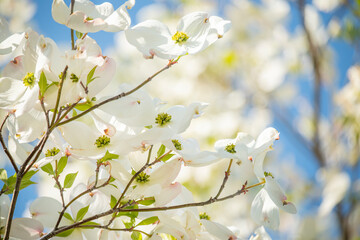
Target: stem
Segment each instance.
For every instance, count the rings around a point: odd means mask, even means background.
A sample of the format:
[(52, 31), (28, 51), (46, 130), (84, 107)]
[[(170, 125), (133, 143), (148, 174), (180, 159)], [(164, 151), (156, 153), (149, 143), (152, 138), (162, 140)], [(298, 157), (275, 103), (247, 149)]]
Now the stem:
[(57, 96), (56, 104), (54, 109), (54, 113), (51, 123), (51, 125), (55, 125), (54, 124), (56, 117), (58, 109), (61, 96), (63, 84), (64, 84), (64, 80), (65, 80), (68, 68), (68, 65), (66, 65), (62, 73), (62, 77), (60, 81), (60, 84)]
[(320, 140), (319, 133), (319, 124), (321, 109), (321, 77), (321, 69), (320, 52), (318, 48), (313, 41), (311, 34), (306, 25), (305, 20), (305, 14), (304, 10), (305, 4), (304, 0), (299, 0), (298, 3), (301, 15), (301, 20), (308, 44), (310, 55), (312, 60), (314, 75), (315, 75), (313, 99), (314, 103), (313, 120), (314, 127), (313, 146), (313, 150), (321, 167), (325, 166), (325, 159), (321, 150)]
[(263, 182), (247, 187), (244, 186), (239, 190), (234, 193), (221, 198), (216, 199), (211, 197), (207, 201), (199, 202), (184, 204), (177, 205), (165, 207), (144, 208), (134, 209), (125, 209), (119, 208), (113, 209), (113, 208), (109, 210), (104, 212), (82, 220), (82, 221), (66, 226), (60, 228), (49, 233), (39, 240), (46, 240), (62, 232), (66, 231), (70, 229), (82, 227), (79, 226), (87, 222), (92, 221), (111, 214), (119, 212), (147, 212), (164, 211), (182, 208), (195, 207), (203, 206), (211, 204), (215, 202), (219, 202), (227, 200), (232, 198), (243, 193), (246, 193), (248, 189), (250, 189), (259, 185), (264, 184), (264, 182)]
[(0, 141), (4, 151), (8, 157), (16, 173), (18, 173), (18, 171), (19, 171), (14, 159), (13, 158), (11, 154), (7, 148), (7, 147), (4, 141), (2, 133), (3, 128), (9, 116), (9, 114), (7, 114), (0, 127)]
[(14, 189), (10, 207), (6, 224), (6, 228), (4, 238), (4, 240), (9, 240), (11, 227), (16, 204), (18, 196), (19, 195), (22, 178), (23, 177), (21, 172), (19, 172), (17, 176), (16, 181), (15, 187)]
[(97, 104), (96, 104), (85, 111), (69, 119), (64, 121), (57, 124), (57, 126), (60, 126), (77, 119), (83, 116), (97, 108), (105, 104), (119, 99), (129, 95), (138, 90), (151, 81), (151, 80), (162, 72), (168, 69), (174, 64), (173, 62), (169, 62), (167, 65), (160, 70), (154, 74), (137, 86), (131, 90), (127, 92), (124, 92), (120, 94), (113, 97), (107, 99)]
[[(77, 49), (75, 47), (74, 35), (74, 31), (75, 30), (71, 29), (71, 44), (72, 50), (73, 50)], [(75, 0), (71, 0), (70, 11), (70, 15), (73, 13), (74, 9)]]
[(220, 187), (220, 188), (216, 196), (215, 197), (216, 200), (220, 195), (223, 190), (228, 179), (230, 175), (230, 170), (232, 165), (233, 159), (230, 159), (230, 160), (227, 171), (225, 171), (225, 175), (221, 186)]

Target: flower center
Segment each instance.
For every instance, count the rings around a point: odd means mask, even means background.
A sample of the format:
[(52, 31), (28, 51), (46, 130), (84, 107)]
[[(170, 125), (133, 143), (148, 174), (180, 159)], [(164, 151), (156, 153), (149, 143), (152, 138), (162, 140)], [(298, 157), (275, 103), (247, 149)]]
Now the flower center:
[(34, 73), (30, 72), (28, 73), (27, 73), (25, 77), (23, 79), (23, 84), (27, 87), (28, 87), (32, 88), (34, 86), (35, 82), (35, 80)]
[(160, 113), (155, 119), (155, 123), (159, 125), (159, 126), (163, 126), (170, 122), (172, 117), (170, 117), (172, 116), (166, 113)]
[(94, 19), (90, 17), (88, 17), (87, 16), (86, 21), (90, 21)]
[(264, 171), (264, 173), (265, 177), (269, 177), (269, 176), (273, 178), (274, 178), (274, 177), (271, 172), (268, 172)]
[(210, 216), (208, 215), (206, 214), (208, 213), (203, 212), (199, 214), (199, 218), (201, 219), (210, 220)]
[(172, 140), (172, 142), (174, 146), (176, 149), (176, 150), (180, 150), (178, 151), (182, 150), (182, 144), (177, 140)]
[(188, 40), (189, 36), (183, 32), (178, 32), (178, 31), (172, 36), (172, 40), (176, 41), (175, 42), (175, 43), (180, 45), (184, 43)]
[(45, 157), (49, 157), (57, 155), (60, 151), (61, 150), (55, 147), (51, 149), (48, 149), (45, 154)]
[(139, 183), (145, 183), (149, 181), (150, 176), (145, 173), (146, 172), (142, 172), (136, 177), (136, 181)]
[(226, 151), (232, 154), (236, 153), (235, 146), (234, 144), (229, 144), (225, 147), (225, 151)]
[(71, 79), (73, 83), (75, 83), (79, 81), (79, 79), (73, 72), (70, 76), (70, 80)]
[(105, 135), (102, 136), (97, 139), (96, 138), (95, 144), (97, 147), (98, 148), (104, 147), (105, 146), (109, 144), (110, 142), (110, 138)]

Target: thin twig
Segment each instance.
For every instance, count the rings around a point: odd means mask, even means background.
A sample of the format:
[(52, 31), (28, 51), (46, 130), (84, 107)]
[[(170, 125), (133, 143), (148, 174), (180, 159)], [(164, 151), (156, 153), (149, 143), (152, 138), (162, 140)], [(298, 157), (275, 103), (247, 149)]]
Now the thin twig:
[(0, 127), (0, 141), (4, 151), (8, 157), (16, 173), (18, 173), (18, 171), (19, 171), (15, 161), (7, 147), (4, 141), (2, 133), (4, 125), (7, 120), (9, 116), (9, 114), (7, 114)]
[(232, 165), (233, 159), (230, 159), (230, 161), (228, 167), (226, 172), (225, 170), (225, 175), (222, 183), (216, 196), (215, 197), (216, 200), (220, 195), (223, 190), (230, 175), (230, 170)]
[(219, 202), (227, 200), (246, 192), (250, 189), (264, 183), (262, 182), (245, 188), (245, 185), (239, 190), (234, 193), (221, 198), (216, 199), (211, 197), (207, 201), (199, 202), (184, 204), (177, 205), (165, 207), (142, 208), (134, 209), (125, 209), (121, 208), (111, 209), (102, 213), (95, 215), (78, 222), (72, 224), (67, 226), (62, 227), (49, 233), (41, 238), (40, 240), (46, 240), (51, 238), (58, 234), (73, 228), (77, 228), (81, 225), (90, 221), (92, 221), (108, 215), (120, 212), (145, 212), (166, 211), (176, 209), (192, 207), (196, 207), (203, 206), (211, 204), (215, 202)]
[(97, 108), (105, 104), (119, 99), (129, 95), (133, 93), (138, 90), (151, 81), (151, 80), (162, 72), (170, 68), (174, 63), (175, 62), (169, 62), (169, 64), (168, 64), (160, 70), (147, 79), (137, 86), (131, 90), (127, 92), (124, 92), (113, 97), (107, 99), (97, 104), (96, 104), (85, 111), (69, 119), (59, 123), (57, 126), (60, 126), (77, 119), (83, 116)]
[[(75, 47), (74, 35), (74, 31), (75, 30), (71, 29), (71, 42), (72, 50), (73, 50), (77, 49)], [(75, 0), (71, 0), (70, 11), (70, 15), (73, 14), (74, 8)]]
[(56, 104), (55, 103), (54, 113), (51, 123), (51, 125), (53, 125), (55, 121), (57, 113), (58, 113), (58, 109), (59, 105), (62, 92), (62, 88), (65, 80), (68, 68), (68, 65), (66, 65), (62, 73), (61, 79), (60, 81), (60, 85), (58, 90)]

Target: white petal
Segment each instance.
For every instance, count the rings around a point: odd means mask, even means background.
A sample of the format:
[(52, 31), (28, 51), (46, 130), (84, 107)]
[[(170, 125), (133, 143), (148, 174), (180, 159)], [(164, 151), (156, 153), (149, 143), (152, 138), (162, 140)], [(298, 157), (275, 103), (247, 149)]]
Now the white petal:
[(163, 188), (162, 188), (160, 192), (154, 195), (155, 201), (155, 206), (164, 206), (170, 202), (180, 194), (182, 188), (180, 183), (176, 182), (176, 183), (170, 185)]
[(131, 23), (131, 19), (127, 11), (127, 9), (129, 9), (135, 4), (135, 0), (130, 0), (126, 2), (115, 11), (109, 16), (105, 19), (105, 21), (108, 25), (105, 31), (114, 32), (123, 30), (127, 29), (130, 25)]
[(0, 79), (0, 108), (7, 108), (11, 109), (20, 99), (24, 94), (26, 90), (25, 86), (24, 86), (23, 82), (16, 79), (5, 77), (1, 78)]
[(253, 219), (257, 224), (272, 228), (273, 229), (278, 229), (280, 223), (279, 216), (279, 212), (278, 208), (273, 202), (270, 198), (266, 190), (263, 187), (258, 193), (255, 197), (252, 203), (251, 208), (251, 215)]
[(44, 228), (40, 221), (34, 219), (28, 218), (15, 218), (12, 223), (12, 227), (10, 232), (10, 236), (15, 238), (22, 239), (30, 240), (34, 239), (39, 239), (42, 235)]
[(29, 209), (33, 219), (35, 219), (41, 222), (45, 227), (50, 227), (48, 228), (54, 227), (58, 219), (59, 213), (62, 209), (62, 206), (60, 202), (53, 198), (47, 197), (40, 197), (33, 201), (30, 206)]
[(66, 24), (68, 17), (69, 19), (70, 14), (70, 10), (66, 5), (63, 0), (54, 0), (52, 6), (52, 16), (56, 22), (60, 23), (61, 24)]
[(277, 181), (270, 176), (265, 178), (266, 180), (265, 187), (264, 187), (272, 201), (277, 205), (277, 207), (287, 212), (294, 214), (297, 212), (296, 208), (291, 202), (285, 201), (288, 199), (287, 198), (284, 192), (281, 188)]
[(237, 239), (237, 238), (233, 232), (231, 230), (224, 226), (218, 223), (211, 221), (203, 219), (202, 218), (201, 222), (209, 233), (221, 240), (229, 239), (233, 239), (233, 240)]
[(107, 24), (103, 19), (99, 18), (95, 18), (92, 20), (87, 20), (88, 16), (84, 12), (76, 11), (69, 17), (66, 24), (68, 27), (73, 29), (79, 32), (85, 33), (92, 32), (97, 32), (106, 28)]

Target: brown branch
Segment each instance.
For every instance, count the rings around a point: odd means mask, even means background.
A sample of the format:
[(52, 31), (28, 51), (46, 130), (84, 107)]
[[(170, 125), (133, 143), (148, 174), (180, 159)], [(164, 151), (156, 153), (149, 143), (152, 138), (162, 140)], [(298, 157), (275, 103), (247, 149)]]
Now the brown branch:
[(216, 196), (215, 197), (216, 200), (220, 195), (223, 190), (228, 179), (230, 175), (230, 170), (232, 165), (233, 159), (230, 159), (230, 161), (228, 167), (226, 172), (225, 170), (225, 175), (222, 183)]
[(321, 74), (321, 68), (320, 53), (319, 49), (314, 42), (310, 32), (306, 25), (305, 14), (305, 0), (298, 0), (298, 3), (301, 15), (301, 20), (303, 28), (305, 32), (306, 37), (312, 62), (315, 80), (314, 83), (314, 91), (313, 98), (314, 104), (313, 121), (314, 127), (313, 146), (313, 150), (317, 160), (322, 168), (325, 164), (325, 159), (321, 150), (320, 140), (319, 133), (319, 125), (321, 110), (321, 83), (322, 79)]
[(0, 141), (4, 151), (8, 157), (16, 173), (18, 173), (18, 171), (19, 171), (15, 161), (7, 147), (4, 141), (2, 133), (4, 125), (7, 120), (9, 116), (9, 114), (7, 114), (0, 127)]
[[(74, 31), (75, 30), (71, 29), (71, 42), (72, 50), (73, 50), (77, 49), (75, 47), (74, 35)], [(75, 0), (71, 0), (70, 11), (70, 15), (73, 14), (74, 8)]]
[(129, 95), (133, 93), (141, 88), (148, 83), (155, 77), (164, 71), (170, 68), (176, 62), (172, 62), (170, 61), (167, 65), (157, 72), (148, 78), (140, 84), (131, 90), (127, 92), (124, 92), (113, 97), (107, 99), (97, 104), (96, 104), (85, 111), (69, 119), (59, 123), (57, 126), (60, 126), (77, 119), (83, 116), (97, 108), (105, 104), (119, 99)]
[(108, 215), (120, 212), (147, 212), (166, 211), (176, 209), (192, 207), (196, 207), (208, 205), (217, 202), (225, 201), (248, 191), (248, 190), (261, 184), (263, 184), (263, 182), (251, 186), (247, 187), (246, 188), (246, 184), (239, 190), (234, 193), (221, 198), (216, 199), (211, 197), (207, 201), (199, 202), (184, 204), (177, 205), (165, 207), (142, 208), (136, 209), (125, 209), (121, 208), (111, 209), (102, 213), (97, 214), (91, 217), (86, 218), (79, 222), (66, 226), (60, 228), (49, 233), (39, 240), (46, 240), (51, 238), (58, 234), (71, 229), (81, 227), (79, 226), (88, 222), (95, 220)]

